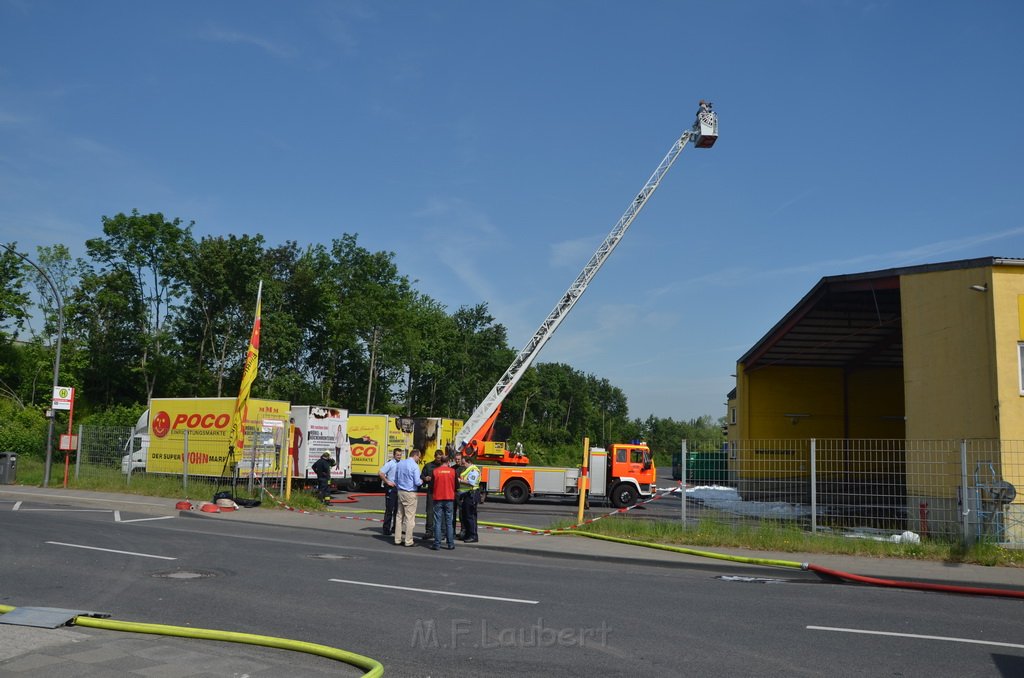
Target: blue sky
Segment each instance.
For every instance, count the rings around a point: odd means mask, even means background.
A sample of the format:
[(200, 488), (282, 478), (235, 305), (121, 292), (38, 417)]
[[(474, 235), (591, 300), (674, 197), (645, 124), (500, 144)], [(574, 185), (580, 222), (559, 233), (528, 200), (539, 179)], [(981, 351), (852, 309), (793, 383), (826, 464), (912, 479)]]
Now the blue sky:
[(980, 256), (1024, 257), (1024, 3), (887, 0), (668, 1), (358, 2), (241, 0), (179, 3), (0, 0), (0, 238), (34, 254), (36, 245), (66, 244), (82, 256), (84, 240), (101, 234), (101, 216), (136, 209), (195, 222), (195, 235), (262, 233), (269, 242), (326, 243), (345, 232), (358, 233), (363, 246), (395, 252), (399, 268), (450, 310), (485, 301), (516, 347), (524, 345), (681, 133), (692, 124), (699, 98), (711, 99), (720, 117), (721, 139), (711, 151), (688, 148), (538, 360), (566, 362), (624, 388), (634, 417), (721, 417), (737, 359), (823, 276)]

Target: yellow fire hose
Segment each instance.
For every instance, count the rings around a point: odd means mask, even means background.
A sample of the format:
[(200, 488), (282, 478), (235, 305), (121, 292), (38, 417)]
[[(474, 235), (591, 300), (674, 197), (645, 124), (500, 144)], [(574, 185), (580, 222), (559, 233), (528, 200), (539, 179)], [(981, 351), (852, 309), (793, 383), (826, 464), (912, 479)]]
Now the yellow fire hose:
[[(72, 620), (71, 625), (117, 631), (152, 634), (206, 640), (241, 643), (306, 653), (349, 664), (365, 671), (364, 678), (375, 678), (383, 675), (384, 671), (383, 665), (374, 659), (344, 650), (314, 643), (262, 635), (207, 629), (122, 621), (82, 616), (77, 616)], [(0, 605), (0, 613), (6, 613), (16, 609), (12, 606)]]

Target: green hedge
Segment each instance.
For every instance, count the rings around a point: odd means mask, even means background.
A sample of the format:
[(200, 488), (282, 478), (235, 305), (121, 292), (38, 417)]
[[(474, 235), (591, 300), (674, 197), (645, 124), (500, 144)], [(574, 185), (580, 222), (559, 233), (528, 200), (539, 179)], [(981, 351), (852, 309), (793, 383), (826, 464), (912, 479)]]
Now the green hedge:
[(13, 452), (21, 456), (33, 456), (41, 459), (45, 458), (47, 427), (47, 421), (42, 411), (34, 407), (23, 407), (11, 399), (0, 399), (0, 452)]

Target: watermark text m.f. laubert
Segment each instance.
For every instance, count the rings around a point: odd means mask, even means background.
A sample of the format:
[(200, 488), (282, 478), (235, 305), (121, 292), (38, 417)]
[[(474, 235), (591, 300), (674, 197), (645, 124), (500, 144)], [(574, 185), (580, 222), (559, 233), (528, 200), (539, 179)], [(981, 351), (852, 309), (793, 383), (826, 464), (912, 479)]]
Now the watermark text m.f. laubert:
[(418, 649), (471, 647), (487, 649), (510, 648), (581, 647), (585, 645), (605, 647), (612, 629), (603, 621), (597, 627), (571, 626), (555, 627), (547, 624), (539, 617), (536, 623), (523, 626), (505, 626), (483, 619), (478, 622), (467, 619), (451, 619), (447, 629), (435, 619), (417, 619), (413, 628), (410, 646)]

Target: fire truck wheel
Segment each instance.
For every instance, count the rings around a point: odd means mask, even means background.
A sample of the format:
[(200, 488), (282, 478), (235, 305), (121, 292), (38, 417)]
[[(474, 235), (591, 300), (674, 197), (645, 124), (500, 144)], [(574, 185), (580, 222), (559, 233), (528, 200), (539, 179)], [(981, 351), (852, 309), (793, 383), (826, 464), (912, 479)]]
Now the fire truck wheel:
[(613, 488), (610, 496), (613, 506), (617, 508), (624, 508), (632, 506), (637, 502), (638, 495), (635, 487), (628, 483), (620, 483)]
[(504, 496), (507, 502), (511, 504), (523, 504), (529, 499), (529, 489), (525, 482), (519, 479), (511, 479), (504, 485)]

